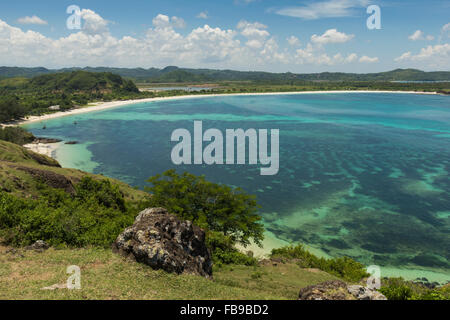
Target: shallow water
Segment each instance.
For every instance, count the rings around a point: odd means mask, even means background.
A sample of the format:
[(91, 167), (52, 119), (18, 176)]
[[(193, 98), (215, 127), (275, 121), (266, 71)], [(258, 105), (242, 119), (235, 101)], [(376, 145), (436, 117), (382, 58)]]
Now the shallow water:
[[(46, 130), (42, 130), (43, 122), (26, 125), (35, 135), (80, 141), (80, 145), (66, 145), (57, 151), (56, 157), (66, 167), (73, 167), (117, 178), (136, 186), (144, 186), (146, 178), (171, 168), (206, 175), (210, 180), (240, 187), (257, 196), (266, 228), (275, 238), (289, 242), (302, 242), (324, 255), (333, 256), (348, 255), (367, 265), (380, 265), (391, 275), (409, 269), (403, 273), (407, 279), (425, 275), (429, 280), (450, 281), (449, 249), (450, 245), (450, 177), (450, 97), (406, 94), (364, 93), (337, 93), (269, 96), (227, 96), (145, 103), (45, 121)], [(173, 166), (170, 159), (171, 150), (175, 143), (170, 142), (171, 132), (178, 127), (193, 131), (193, 120), (203, 120), (203, 130), (210, 128), (226, 129), (243, 128), (280, 129), (280, 170), (277, 176), (259, 176), (260, 165)]]

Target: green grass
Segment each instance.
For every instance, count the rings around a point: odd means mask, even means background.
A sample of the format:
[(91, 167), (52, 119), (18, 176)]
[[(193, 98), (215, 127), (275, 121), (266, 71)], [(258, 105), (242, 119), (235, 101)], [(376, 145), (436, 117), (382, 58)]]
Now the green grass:
[[(18, 253), (6, 253), (7, 247), (0, 247), (0, 299), (206, 299), (296, 299), (300, 288), (336, 278), (326, 273), (316, 270), (302, 269), (294, 264), (265, 265), (256, 267), (236, 266), (228, 266), (215, 270), (212, 281), (199, 276), (170, 274), (160, 270), (154, 270), (147, 266), (126, 260), (107, 249), (92, 248), (56, 250), (52, 248), (42, 253), (18, 249)], [(52, 291), (40, 289), (55, 284), (64, 284), (67, 280), (66, 268), (71, 265), (78, 265), (81, 270), (81, 290), (56, 289)]]
[(15, 144), (0, 140), (0, 191), (5, 191), (19, 197), (39, 197), (39, 186), (41, 182), (38, 175), (31, 174), (29, 170), (40, 170), (40, 174), (47, 172), (55, 173), (64, 176), (74, 184), (78, 183), (83, 177), (88, 176), (97, 180), (109, 180), (114, 184), (118, 185), (124, 196), (127, 201), (139, 201), (148, 197), (148, 193), (136, 189), (118, 180), (99, 175), (90, 174), (79, 170), (73, 169), (60, 168), (58, 162), (51, 158), (35, 153)]

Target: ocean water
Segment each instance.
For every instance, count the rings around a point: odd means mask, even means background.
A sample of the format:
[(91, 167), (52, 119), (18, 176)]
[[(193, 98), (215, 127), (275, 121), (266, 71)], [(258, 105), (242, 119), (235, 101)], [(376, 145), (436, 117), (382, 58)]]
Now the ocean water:
[[(144, 103), (95, 112), (49, 120), (44, 123), (34, 123), (26, 125), (35, 135), (80, 141), (78, 145), (65, 145), (56, 151), (56, 157), (64, 167), (72, 167), (120, 179), (134, 186), (144, 186), (149, 177), (172, 168), (197, 174), (205, 174), (209, 180), (240, 187), (257, 196), (270, 244), (303, 242), (316, 253), (329, 257), (349, 256), (367, 265), (379, 265), (383, 275), (402, 275), (407, 278), (425, 277), (431, 281), (450, 282), (450, 177), (450, 96), (372, 93), (314, 94), (257, 96), (226, 96)], [(276, 176), (263, 176), (259, 174), (260, 165), (196, 165), (176, 166), (171, 163), (170, 154), (175, 143), (170, 141), (172, 131), (183, 127), (193, 132), (193, 120), (203, 120), (203, 131), (209, 128), (226, 129), (280, 129), (280, 170)]]

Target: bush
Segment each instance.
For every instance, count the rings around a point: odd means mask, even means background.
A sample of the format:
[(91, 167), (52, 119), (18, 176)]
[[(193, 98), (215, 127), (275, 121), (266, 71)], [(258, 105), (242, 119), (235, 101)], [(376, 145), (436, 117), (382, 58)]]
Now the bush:
[(2, 140), (6, 141), (20, 145), (22, 145), (33, 142), (35, 138), (33, 134), (20, 127), (6, 127), (4, 128), (0, 128), (0, 140)]
[(173, 170), (168, 170), (161, 175), (157, 175), (147, 180), (152, 183), (153, 187), (146, 188), (152, 195), (149, 206), (154, 207), (163, 207), (183, 220), (189, 220), (207, 231), (207, 242), (213, 253), (213, 257), (218, 261), (224, 263), (253, 264), (253, 260), (235, 249), (235, 244), (249, 245), (251, 240), (259, 245), (263, 239), (264, 228), (260, 222), (261, 218), (256, 212), (258, 207), (254, 196), (248, 195), (240, 189), (233, 189), (229, 186), (213, 183), (205, 180), (204, 176), (198, 177), (186, 172), (180, 175)]
[(219, 232), (213, 232), (209, 231), (206, 235), (206, 243), (207, 247), (211, 249), (213, 262), (218, 265), (225, 264), (230, 264), (245, 265), (249, 266), (253, 265), (257, 265), (257, 259), (250, 257), (236, 249), (232, 240), (228, 237)]
[(291, 260), (294, 259), (298, 260), (298, 264), (303, 268), (317, 268), (344, 279), (353, 282), (357, 282), (368, 275), (364, 266), (360, 263), (350, 258), (346, 257), (331, 259), (320, 258), (314, 255), (305, 249), (303, 245), (300, 244), (296, 246), (288, 246), (272, 250), (271, 255), (273, 258), (277, 257), (286, 258)]
[(76, 187), (76, 195), (72, 196), (61, 190), (43, 187), (42, 194), (37, 200), (17, 198), (4, 192), (0, 192), (0, 235), (7, 244), (20, 245), (28, 245), (38, 240), (43, 240), (54, 246), (66, 245), (79, 247), (87, 245), (109, 246), (123, 229), (132, 224), (137, 213), (136, 209), (126, 208), (122, 193), (118, 192), (118, 187), (113, 185), (108, 181), (98, 181), (85, 177)]
[(448, 284), (442, 287), (438, 287), (430, 288), (421, 283), (416, 283), (412, 281), (407, 281), (402, 278), (384, 278), (382, 282), (382, 287), (378, 290), (385, 295), (388, 300), (450, 300), (450, 287)]

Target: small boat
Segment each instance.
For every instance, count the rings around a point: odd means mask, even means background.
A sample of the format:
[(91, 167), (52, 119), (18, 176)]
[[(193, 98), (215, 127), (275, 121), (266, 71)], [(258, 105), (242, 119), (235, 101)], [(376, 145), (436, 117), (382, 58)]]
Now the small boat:
[(44, 129), (46, 129), (46, 125), (44, 125), (42, 129), (46, 130)]

